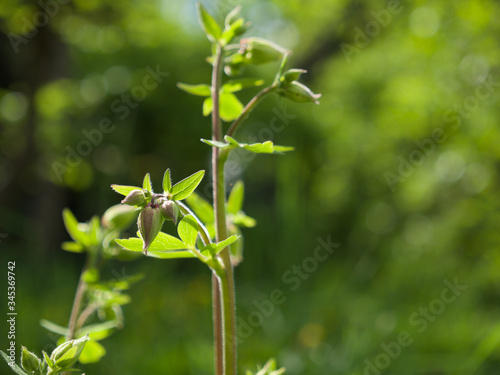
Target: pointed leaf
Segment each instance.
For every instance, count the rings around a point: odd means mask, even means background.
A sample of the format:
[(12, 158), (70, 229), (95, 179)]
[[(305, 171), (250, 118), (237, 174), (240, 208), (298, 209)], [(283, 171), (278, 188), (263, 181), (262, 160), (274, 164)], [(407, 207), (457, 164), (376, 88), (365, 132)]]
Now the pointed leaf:
[(150, 175), (151, 174), (147, 173), (144, 178), (143, 183), (143, 189), (148, 191), (152, 192), (152, 185)]
[(192, 193), (186, 200), (187, 203), (191, 209), (202, 222), (206, 225), (212, 224), (214, 221), (214, 210), (211, 204), (196, 193)]
[(64, 336), (66, 336), (68, 331), (67, 332), (67, 328), (59, 325), (50, 321), (43, 319), (41, 320), (40, 321), (40, 325), (44, 328), (51, 332)]
[[(77, 336), (81, 337), (89, 334), (91, 338), (95, 340), (97, 338), (93, 337), (94, 334), (103, 332), (106, 333), (111, 333), (112, 329), (116, 328), (118, 326), (118, 322), (114, 320), (110, 320), (112, 321), (105, 321), (107, 322), (93, 324), (83, 327), (77, 331)], [(108, 334), (105, 335), (98, 339), (102, 339), (108, 336)]]
[(114, 184), (110, 186), (114, 191), (122, 195), (127, 196), (131, 191), (136, 190), (141, 190), (141, 188), (139, 187), (134, 186), (116, 185)]
[(231, 146), (227, 143), (223, 143), (225, 142), (211, 140), (205, 139), (201, 139), (202, 142), (207, 144), (213, 147), (224, 148)]
[(50, 369), (53, 369), (55, 367), (54, 363), (47, 353), (44, 351), (42, 351), (43, 356), (45, 360), (45, 361)]
[(244, 214), (243, 211), (241, 211), (231, 216), (231, 222), (236, 225), (242, 227), (250, 228), (255, 227), (257, 223), (255, 219)]
[(232, 265), (236, 266), (242, 262), (243, 258), (243, 254), (244, 244), (243, 237), (239, 228), (233, 225), (231, 229), (230, 227), (230, 233), (238, 236), (239, 240), (231, 244), (229, 248), (231, 257), (230, 257)]
[(238, 19), (240, 13), (242, 8), (241, 5), (239, 5), (236, 7), (228, 13), (225, 19), (225, 26), (226, 28), (230, 27), (233, 22)]
[(170, 192), (172, 188), (171, 180), (171, 176), (170, 169), (167, 169), (165, 172), (163, 182), (163, 188), (165, 192), (170, 193)]
[(82, 364), (95, 363), (99, 361), (106, 354), (106, 350), (101, 344), (94, 340), (89, 340), (85, 345), (79, 357), (78, 361)]
[(209, 40), (213, 42), (217, 41), (221, 35), (221, 28), (210, 14), (206, 10), (204, 6), (199, 1), (197, 4), (198, 11), (199, 21)]
[(233, 235), (218, 243), (214, 244), (210, 244), (202, 248), (202, 254), (206, 252), (210, 253), (213, 257), (225, 248), (230, 245), (237, 241), (240, 237), (236, 235)]
[(186, 92), (193, 95), (200, 96), (209, 97), (211, 94), (211, 88), (209, 85), (205, 84), (199, 84), (193, 85), (179, 82), (178, 84), (177, 82), (177, 87)]
[(213, 102), (211, 97), (208, 97), (204, 100), (202, 110), (203, 116), (207, 116), (211, 114), (213, 109)]
[(227, 204), (227, 212), (231, 214), (236, 214), (242, 209), (244, 197), (244, 185), (242, 181), (237, 181), (234, 185), (230, 193)]
[(0, 352), (1, 356), (2, 356), (12, 370), (14, 372), (19, 375), (29, 375), (29, 374), (21, 369), (16, 363), (12, 363), (10, 358), (9, 357), (5, 352), (1, 351)]
[(225, 83), (222, 87), (222, 91), (226, 93), (232, 93), (240, 91), (246, 88), (257, 87), (263, 85), (265, 81), (263, 79), (249, 78), (242, 78), (244, 79), (239, 79), (231, 80)]
[(63, 211), (63, 220), (66, 228), (69, 234), (74, 241), (83, 245), (84, 246), (88, 246), (90, 243), (90, 239), (88, 234), (78, 228), (79, 224), (77, 220), (71, 211), (67, 207)]
[(220, 96), (220, 116), (222, 120), (227, 122), (235, 120), (239, 116), (243, 110), (244, 106), (234, 94), (230, 93), (222, 93)]
[[(162, 232), (159, 232), (155, 239), (151, 244), (148, 251), (162, 251), (171, 250), (186, 249), (186, 247), (182, 241), (175, 237)], [(135, 237), (127, 239), (115, 239), (115, 242), (122, 247), (127, 250), (137, 252), (142, 252), (143, 248), (143, 242), (141, 238)]]
[(162, 259), (169, 259), (190, 258), (195, 258), (195, 256), (192, 252), (187, 250), (182, 250), (184, 251), (154, 251), (148, 252), (148, 256), (155, 258)]
[(233, 138), (229, 136), (225, 136), (225, 141), (254, 153), (280, 153), (290, 151), (294, 149), (293, 147), (283, 146), (274, 145), (272, 141), (268, 141), (261, 143), (248, 144), (244, 143), (239, 143)]
[(195, 218), (191, 215), (186, 215), (180, 222), (178, 226), (178, 233), (180, 237), (186, 246), (190, 249), (195, 248), (196, 240), (198, 233), (199, 227), (198, 229), (198, 224)]
[(205, 171), (201, 170), (197, 172), (179, 182), (172, 187), (171, 192), (173, 200), (182, 200), (188, 197), (196, 188), (199, 184), (203, 178)]
[(69, 241), (65, 242), (64, 241), (61, 245), (62, 249), (69, 252), (80, 253), (84, 251), (84, 248), (80, 243)]

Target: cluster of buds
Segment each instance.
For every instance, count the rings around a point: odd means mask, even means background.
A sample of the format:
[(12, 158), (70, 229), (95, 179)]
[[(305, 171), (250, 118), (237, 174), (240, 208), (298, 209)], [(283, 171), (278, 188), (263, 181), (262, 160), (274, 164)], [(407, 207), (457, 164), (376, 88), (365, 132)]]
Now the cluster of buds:
[(238, 51), (226, 57), (225, 64), (226, 62), (225, 71), (228, 76), (237, 76), (241, 74), (244, 68), (250, 65), (258, 65), (280, 61), (285, 54), (287, 55), (291, 53), (291, 52), (272, 42), (262, 38), (254, 37), (249, 38), (244, 38), (240, 40), (240, 44), (233, 47)]
[(155, 194), (143, 189), (137, 189), (131, 191), (120, 203), (142, 208), (138, 217), (137, 225), (143, 241), (143, 252), (147, 255), (147, 251), (151, 244), (157, 236), (161, 229), (165, 220), (170, 220), (177, 224), (179, 213), (179, 209), (178, 205), (175, 201), (171, 200), (164, 194)]

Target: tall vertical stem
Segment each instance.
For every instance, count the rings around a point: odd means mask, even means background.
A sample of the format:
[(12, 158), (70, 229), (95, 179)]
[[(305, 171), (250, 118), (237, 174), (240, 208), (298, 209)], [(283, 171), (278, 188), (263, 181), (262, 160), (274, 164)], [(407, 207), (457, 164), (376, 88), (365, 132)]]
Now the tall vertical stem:
[[(224, 375), (236, 375), (236, 345), (235, 302), (233, 268), (230, 259), (229, 249), (225, 248), (220, 254), (224, 268), (224, 272), (219, 275), (219, 282), (222, 312), (223, 347)], [(226, 154), (222, 155), (217, 147), (212, 147), (213, 193), (216, 230), (216, 240), (219, 242), (227, 238), (226, 212), (225, 207), (226, 202), (225, 193), (224, 166)], [(222, 132), (220, 114), (220, 104), (219, 99), (221, 80), (223, 49), (221, 45), (217, 44), (213, 67), (212, 80), (212, 100), (213, 104), (212, 121), (212, 139), (219, 142), (222, 138)]]

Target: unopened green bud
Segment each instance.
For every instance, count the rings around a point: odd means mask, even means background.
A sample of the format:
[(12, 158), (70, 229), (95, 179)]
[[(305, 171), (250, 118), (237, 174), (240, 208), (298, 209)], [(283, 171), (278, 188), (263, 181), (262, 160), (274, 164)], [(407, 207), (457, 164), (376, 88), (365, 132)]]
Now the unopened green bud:
[(22, 346), (21, 360), (21, 364), (23, 368), (27, 371), (31, 373), (36, 371), (40, 368), (41, 364), (41, 360), (33, 353), (27, 350), (26, 347)]
[(121, 202), (122, 204), (126, 204), (132, 206), (140, 206), (144, 204), (145, 202), (145, 195), (143, 191), (144, 190), (135, 189), (137, 190), (132, 190)]
[(54, 363), (64, 355), (67, 351), (71, 349), (73, 342), (73, 340), (69, 341), (67, 341), (57, 347), (52, 353), (50, 357), (51, 359)]
[(115, 205), (106, 210), (101, 220), (103, 226), (108, 228), (115, 229), (113, 228), (123, 229), (127, 228), (136, 218), (138, 212), (136, 208), (131, 206), (125, 205)]
[(241, 39), (240, 43), (243, 51), (239, 52), (244, 54), (251, 64), (258, 65), (281, 60), (285, 54), (289, 55), (291, 52), (280, 46), (272, 42), (265, 39), (256, 37), (248, 38)]
[(143, 251), (147, 256), (147, 251), (149, 247), (160, 231), (164, 221), (164, 218), (160, 209), (157, 204), (148, 204), (140, 213), (138, 219), (138, 226), (143, 242)]
[(166, 200), (161, 204), (160, 209), (165, 219), (173, 220), (174, 224), (178, 224), (177, 223), (179, 212), (179, 208), (176, 202), (171, 200)]
[(301, 75), (305, 73), (307, 73), (307, 71), (303, 69), (290, 69), (283, 74), (282, 79), (283, 81), (287, 83), (291, 83), (293, 81), (298, 81)]
[(321, 94), (315, 94), (306, 86), (298, 82), (295, 81), (282, 85), (278, 92), (283, 96), (295, 102), (314, 102), (315, 104), (319, 104), (318, 100), (321, 96)]
[(64, 369), (69, 368), (77, 361), (86, 343), (89, 339), (89, 335), (84, 336), (79, 339), (68, 341), (62, 344), (53, 351), (50, 358), (58, 368)]

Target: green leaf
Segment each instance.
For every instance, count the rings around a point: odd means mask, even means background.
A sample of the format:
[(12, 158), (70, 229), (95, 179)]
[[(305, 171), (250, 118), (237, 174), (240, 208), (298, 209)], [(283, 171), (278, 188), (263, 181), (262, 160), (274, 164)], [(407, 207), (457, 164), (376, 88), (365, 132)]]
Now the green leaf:
[(221, 38), (222, 40), (226, 45), (230, 43), (235, 37), (240, 35), (247, 31), (249, 24), (245, 24), (245, 20), (242, 18), (235, 20), (230, 26), (226, 26), (226, 28), (222, 34)]
[(107, 321), (102, 323), (98, 323), (90, 325), (83, 327), (77, 332), (77, 336), (81, 337), (89, 334), (92, 339), (96, 340), (100, 340), (105, 338), (111, 333), (113, 329), (117, 327), (118, 322), (114, 320), (110, 320), (112, 321)]
[(203, 103), (202, 110), (203, 116), (207, 116), (211, 114), (213, 109), (213, 102), (211, 97), (207, 97), (204, 101)]
[(198, 2), (197, 4), (199, 20), (200, 24), (205, 32), (209, 40), (216, 42), (220, 38), (221, 34), (221, 28), (210, 14), (206, 10), (202, 3)]
[(240, 237), (236, 235), (233, 235), (218, 243), (214, 244), (210, 244), (202, 248), (202, 253), (208, 252), (209, 253), (213, 256), (217, 254), (225, 248), (230, 245), (237, 241)]
[(201, 170), (197, 172), (179, 182), (172, 187), (171, 192), (173, 200), (182, 200), (188, 197), (196, 188), (199, 184), (203, 178), (205, 171)]
[(190, 208), (202, 222), (206, 225), (212, 224), (214, 221), (214, 211), (213, 206), (199, 195), (197, 193), (193, 193), (188, 197), (186, 201)]
[(243, 254), (244, 244), (243, 237), (239, 228), (235, 226), (231, 226), (230, 231), (230, 233), (237, 235), (239, 238), (239, 240), (231, 244), (230, 247), (231, 263), (235, 266), (242, 262), (243, 258)]
[(55, 364), (54, 363), (47, 353), (44, 351), (42, 351), (43, 356), (45, 360), (45, 361), (50, 369), (54, 369), (55, 368)]
[(88, 246), (90, 243), (90, 239), (88, 234), (78, 228), (79, 224), (72, 212), (66, 207), (63, 211), (63, 220), (66, 228), (69, 234), (74, 241), (84, 246)]
[(170, 193), (170, 192), (172, 188), (171, 180), (171, 176), (170, 169), (167, 169), (165, 172), (163, 180), (163, 188), (166, 193)]
[(86, 344), (81, 353), (78, 360), (82, 364), (95, 363), (99, 361), (106, 353), (105, 348), (98, 342), (93, 340), (89, 340)]
[(123, 230), (129, 227), (133, 222), (137, 220), (137, 216), (140, 210), (128, 205), (119, 204), (111, 207), (107, 209), (101, 219), (103, 226), (108, 228), (113, 229)]
[(254, 153), (280, 153), (290, 151), (294, 149), (293, 147), (283, 146), (274, 145), (272, 141), (268, 141), (261, 143), (248, 144), (244, 143), (239, 143), (233, 138), (229, 136), (225, 136), (225, 141), (231, 144), (236, 145), (239, 147), (247, 150)]
[(244, 185), (242, 181), (237, 181), (234, 185), (230, 193), (227, 203), (227, 212), (231, 214), (236, 214), (242, 209), (244, 197)]
[(29, 374), (21, 369), (16, 363), (12, 363), (10, 358), (9, 357), (5, 352), (1, 351), (0, 352), (0, 353), (9, 366), (12, 370), (14, 372), (19, 375), (29, 375)]
[(114, 184), (110, 186), (114, 191), (122, 195), (127, 196), (131, 191), (136, 190), (141, 190), (141, 188), (140, 187), (132, 186), (118, 185)]
[(191, 215), (186, 215), (180, 222), (177, 229), (180, 237), (184, 243), (189, 249), (195, 249), (196, 240), (198, 233), (198, 224), (195, 218)]
[(98, 269), (94, 267), (92, 267), (88, 269), (82, 274), (82, 279), (85, 283), (90, 284), (98, 283), (100, 274)]
[(243, 110), (244, 106), (234, 94), (230, 93), (222, 93), (220, 96), (220, 116), (222, 120), (227, 122), (235, 120), (239, 116)]
[[(162, 251), (171, 250), (186, 249), (184, 243), (177, 238), (168, 234), (161, 232), (159, 232), (155, 239), (151, 244), (148, 251)], [(142, 252), (143, 248), (143, 243), (141, 238), (133, 237), (128, 239), (115, 239), (115, 242), (122, 247), (127, 250), (137, 252)]]
[(246, 215), (241, 211), (231, 216), (231, 219), (232, 223), (238, 226), (243, 227), (250, 228), (255, 227), (257, 223), (255, 219)]
[[(243, 105), (235, 95), (230, 92), (221, 92), (220, 99), (220, 116), (223, 121), (227, 122), (232, 121), (238, 117), (241, 113), (244, 107)], [(213, 105), (212, 98), (208, 96), (205, 100), (203, 104), (203, 115), (207, 116), (211, 114), (213, 110)]]
[(241, 5), (239, 5), (236, 7), (228, 13), (225, 19), (225, 27), (228, 28), (238, 19), (242, 8)]
[(185, 250), (187, 251), (156, 251), (148, 252), (148, 256), (155, 258), (162, 259), (170, 259), (191, 258), (195, 258), (195, 255), (190, 251)]
[(40, 321), (40, 325), (44, 328), (51, 332), (64, 336), (66, 336), (68, 332), (67, 328), (54, 323), (44, 319), (43, 319), (41, 320)]
[(224, 148), (229, 147), (230, 145), (230, 144), (219, 141), (210, 140), (206, 139), (201, 139), (202, 142), (207, 144), (213, 147)]
[(257, 87), (262, 85), (266, 82), (262, 79), (250, 78), (242, 78), (244, 79), (239, 79), (231, 80), (225, 83), (222, 87), (222, 91), (226, 93), (232, 93), (240, 91), (246, 88)]
[(65, 242), (63, 242), (61, 246), (63, 250), (67, 251), (69, 252), (80, 253), (84, 251), (84, 248), (80, 243), (69, 241)]
[(143, 183), (143, 189), (148, 191), (152, 192), (152, 185), (150, 175), (151, 174), (147, 173), (144, 178)]
[(91, 246), (92, 245), (98, 245), (101, 241), (100, 242), (101, 232), (101, 222), (98, 216), (93, 216), (89, 224), (89, 234), (88, 234)]
[(209, 85), (205, 84), (199, 84), (193, 85), (179, 82), (177, 85), (178, 88), (188, 93), (193, 95), (200, 96), (209, 97), (211, 94), (211, 88)]

